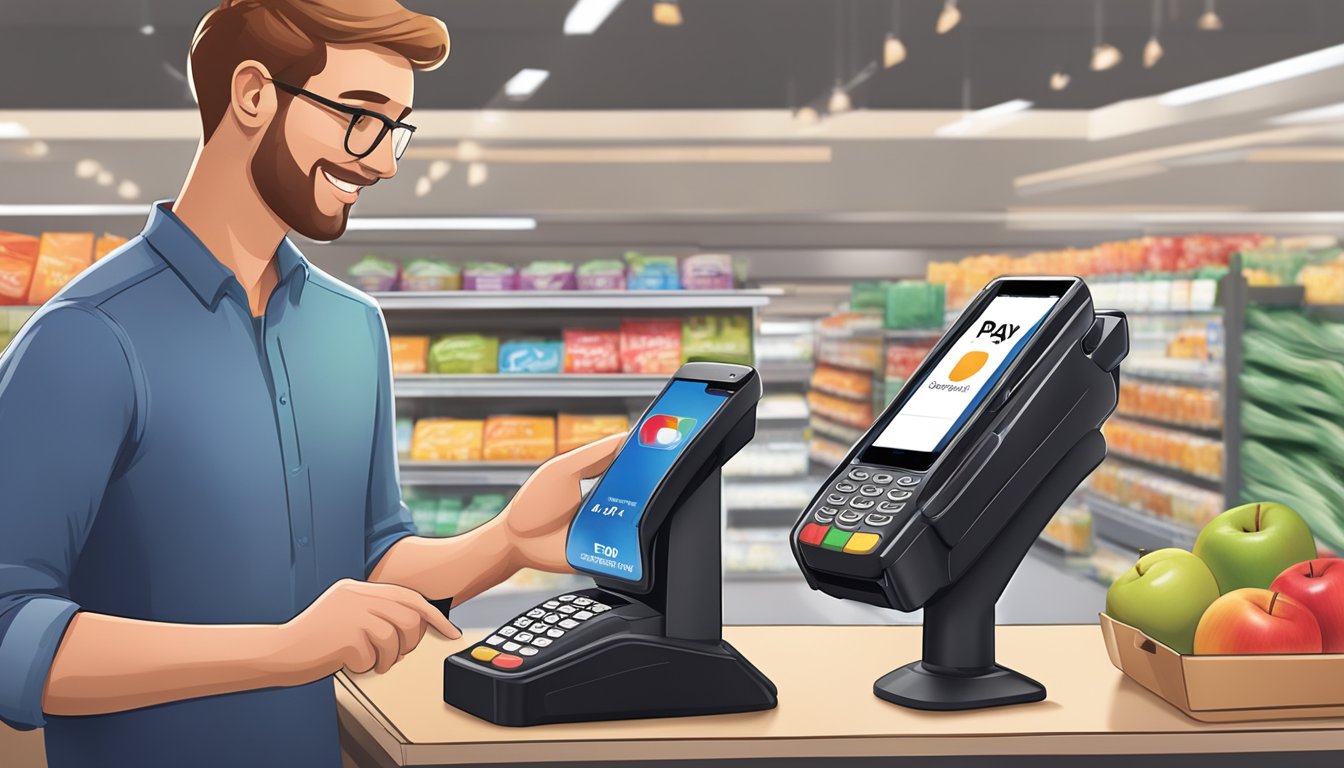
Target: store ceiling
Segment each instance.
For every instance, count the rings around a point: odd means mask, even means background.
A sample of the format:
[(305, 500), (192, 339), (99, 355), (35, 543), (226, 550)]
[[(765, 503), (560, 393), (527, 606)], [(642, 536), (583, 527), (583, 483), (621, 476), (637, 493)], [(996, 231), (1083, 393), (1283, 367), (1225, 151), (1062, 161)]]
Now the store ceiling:
[[(441, 16), (454, 36), (450, 63), (417, 84), (419, 109), (676, 110), (787, 108), (823, 94), (836, 78), (836, 27), (849, 30), (839, 55), (846, 78), (880, 54), (882, 40), (891, 25), (892, 0), (683, 0), (684, 26), (670, 29), (651, 23), (650, 0), (625, 0), (595, 35), (569, 38), (561, 32), (570, 0), (406, 0), (407, 6)], [(900, 32), (910, 53), (906, 63), (871, 78), (853, 95), (857, 107), (887, 110), (961, 109), (964, 82), (969, 81), (970, 106), (977, 108), (1023, 97), (1046, 109), (1087, 109), (1165, 91), (1344, 42), (1344, 4), (1335, 0), (1217, 0), (1224, 30), (1204, 33), (1194, 27), (1205, 0), (1165, 0), (1161, 22), (1166, 57), (1152, 70), (1143, 69), (1140, 52), (1150, 33), (1152, 5), (1148, 0), (1104, 0), (1105, 40), (1121, 47), (1126, 59), (1114, 70), (1096, 74), (1086, 69), (1094, 37), (1094, 3), (1087, 0), (960, 0), (963, 22), (946, 36), (932, 31), (943, 0), (900, 0)], [(0, 94), (0, 109), (170, 109), (191, 106), (182, 73), (192, 31), (201, 14), (214, 4), (205, 0), (51, 0), (0, 0)], [(525, 66), (549, 69), (553, 75), (529, 101), (511, 104), (500, 97), (503, 83)], [(1050, 92), (1047, 79), (1056, 70), (1070, 71), (1074, 80), (1064, 92)]]

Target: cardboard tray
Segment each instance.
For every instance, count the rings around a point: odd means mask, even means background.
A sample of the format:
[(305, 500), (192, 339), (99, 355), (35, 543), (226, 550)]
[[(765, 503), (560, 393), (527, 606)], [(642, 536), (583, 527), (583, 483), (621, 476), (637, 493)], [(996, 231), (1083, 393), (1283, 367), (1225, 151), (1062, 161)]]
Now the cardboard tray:
[(1102, 614), (1099, 622), (1111, 662), (1118, 670), (1194, 719), (1206, 722), (1233, 722), (1265, 720), (1344, 717), (1344, 654), (1183, 656), (1135, 628)]

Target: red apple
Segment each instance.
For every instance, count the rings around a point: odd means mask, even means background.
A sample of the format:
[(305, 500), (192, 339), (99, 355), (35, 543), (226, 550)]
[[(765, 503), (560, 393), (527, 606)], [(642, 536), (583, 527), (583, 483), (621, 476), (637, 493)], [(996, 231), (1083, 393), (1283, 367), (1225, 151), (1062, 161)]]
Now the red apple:
[(1324, 653), (1344, 653), (1344, 561), (1336, 558), (1324, 558), (1306, 561), (1285, 569), (1272, 583), (1271, 589), (1291, 598), (1309, 610), (1317, 620), (1321, 630)]
[(1215, 600), (1204, 613), (1197, 627), (1194, 640), (1195, 654), (1293, 654), (1320, 653), (1323, 647), (1320, 626), (1312, 613), (1299, 603), (1277, 591), (1253, 588), (1241, 588), (1228, 593)]

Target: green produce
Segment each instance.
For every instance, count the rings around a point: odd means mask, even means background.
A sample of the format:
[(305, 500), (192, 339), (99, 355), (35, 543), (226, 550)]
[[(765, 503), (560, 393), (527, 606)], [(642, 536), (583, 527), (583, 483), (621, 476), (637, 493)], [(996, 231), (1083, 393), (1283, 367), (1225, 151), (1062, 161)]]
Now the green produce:
[(1337, 360), (1300, 356), (1287, 351), (1273, 340), (1260, 334), (1247, 334), (1243, 341), (1244, 360), (1247, 364), (1260, 366), (1288, 379), (1294, 379), (1319, 388), (1339, 402), (1344, 403), (1344, 364)]
[(1174, 547), (1149, 553), (1140, 558), (1135, 566), (1119, 576), (1107, 590), (1106, 613), (1113, 618), (1138, 629), (1181, 654), (1192, 654), (1195, 631), (1204, 612), (1219, 596), (1218, 584), (1207, 565), (1189, 552)]
[(1315, 386), (1293, 379), (1284, 379), (1258, 367), (1246, 366), (1240, 378), (1243, 397), (1246, 401), (1278, 405), (1291, 419), (1299, 414), (1306, 419), (1314, 415), (1323, 415), (1334, 419), (1343, 408), (1343, 404)]
[(1269, 440), (1278, 440), (1310, 446), (1324, 458), (1328, 458), (1340, 466), (1344, 466), (1344, 429), (1333, 421), (1317, 417), (1310, 417), (1300, 413), (1293, 415), (1279, 415), (1250, 401), (1242, 403), (1242, 427), (1246, 435)]
[(1273, 310), (1252, 308), (1247, 311), (1246, 323), (1249, 335), (1263, 336), (1275, 342), (1286, 345), (1293, 353), (1308, 357), (1320, 355), (1344, 357), (1344, 324), (1320, 321), (1306, 316), (1296, 310)]
[(1315, 540), (1306, 523), (1295, 510), (1283, 504), (1268, 502), (1256, 502), (1236, 507), (1223, 513), (1207, 524), (1197, 538), (1193, 552), (1210, 568), (1223, 594), (1242, 588), (1266, 589), (1285, 568), (1316, 556)]
[(1344, 518), (1340, 514), (1340, 504), (1344, 497), (1344, 475), (1333, 462), (1321, 459), (1312, 448), (1294, 448), (1284, 443), (1267, 443), (1257, 440), (1245, 440), (1242, 447), (1243, 481), (1243, 500), (1273, 498), (1290, 505), (1302, 515), (1316, 537), (1337, 551), (1344, 551)]

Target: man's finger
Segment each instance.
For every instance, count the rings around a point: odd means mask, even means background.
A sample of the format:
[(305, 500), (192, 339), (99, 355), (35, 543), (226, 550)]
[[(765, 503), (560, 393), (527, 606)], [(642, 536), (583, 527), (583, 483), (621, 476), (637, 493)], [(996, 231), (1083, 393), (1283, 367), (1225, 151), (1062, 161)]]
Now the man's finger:
[(558, 461), (563, 463), (567, 471), (580, 478), (596, 477), (608, 468), (626, 439), (629, 433), (620, 433), (596, 441), (571, 451), (558, 457)]
[(399, 650), (402, 655), (414, 649), (421, 639), (424, 622), (419, 613), (400, 604), (390, 601), (385, 601), (370, 608), (370, 613), (389, 622), (397, 631), (399, 638)]
[(432, 605), (422, 596), (416, 594), (417, 600), (411, 602), (410, 607), (414, 608), (424, 619), (426, 623), (448, 639), (457, 639), (461, 637), (461, 632), (441, 611)]

